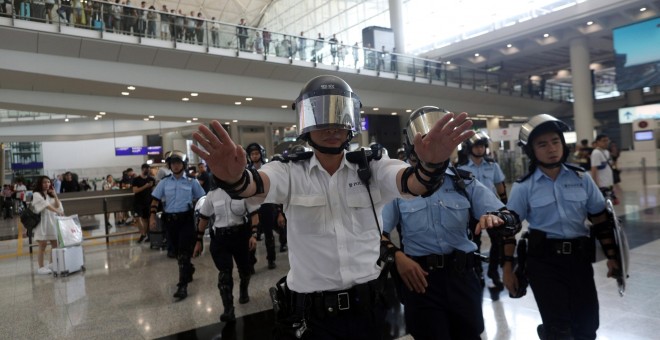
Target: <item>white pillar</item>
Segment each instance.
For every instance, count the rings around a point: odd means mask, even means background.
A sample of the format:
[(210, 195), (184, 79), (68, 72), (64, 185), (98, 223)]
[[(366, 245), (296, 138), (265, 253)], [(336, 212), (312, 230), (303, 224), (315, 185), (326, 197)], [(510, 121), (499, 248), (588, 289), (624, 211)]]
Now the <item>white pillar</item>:
[[(162, 138), (162, 142), (163, 150), (164, 154), (170, 151), (177, 149), (181, 144), (180, 140), (184, 140), (183, 135), (178, 131), (167, 132), (163, 133)], [(185, 148), (179, 150), (185, 152), (186, 152)], [(182, 144), (185, 145), (185, 142)]]
[(593, 91), (591, 79), (591, 72), (589, 67), (590, 61), (590, 57), (586, 38), (577, 38), (570, 41), (570, 61), (572, 76), (572, 84), (574, 99), (573, 107), (574, 113), (575, 129), (578, 141), (584, 139), (591, 141), (593, 140), (593, 132), (594, 126), (593, 121), (594, 117), (593, 110)]
[(238, 124), (231, 124), (230, 127), (230, 135), (233, 142), (240, 145), (240, 141), (239, 134)]
[[(500, 127), (500, 119), (496, 117), (494, 118), (488, 118), (486, 123), (488, 131), (490, 131), (501, 128)], [(494, 150), (498, 150), (499, 149), (500, 143), (491, 141), (489, 145), (491, 152)]]
[(394, 34), (395, 40), (396, 53), (405, 53), (404, 25), (403, 22), (403, 0), (389, 0), (390, 24), (392, 30)]
[(264, 130), (266, 135), (265, 138), (265, 146), (266, 153), (268, 156), (268, 158), (272, 157), (273, 153), (274, 153), (273, 140), (273, 130), (272, 123), (267, 124), (269, 125), (264, 125)]

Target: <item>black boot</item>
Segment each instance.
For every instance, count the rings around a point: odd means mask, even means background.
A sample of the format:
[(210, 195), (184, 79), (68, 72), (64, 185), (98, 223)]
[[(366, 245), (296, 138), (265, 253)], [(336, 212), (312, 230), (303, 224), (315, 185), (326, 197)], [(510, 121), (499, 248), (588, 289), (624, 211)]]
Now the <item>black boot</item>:
[(224, 271), (219, 273), (218, 278), (218, 286), (220, 294), (224, 309), (224, 312), (220, 316), (220, 321), (225, 322), (234, 322), (235, 318), (232, 292), (233, 288), (233, 280), (232, 276), (231, 271)]
[(180, 300), (182, 300), (186, 298), (188, 294), (187, 293), (187, 284), (183, 283), (179, 283), (178, 285), (177, 283), (178, 288), (176, 292), (174, 293), (173, 297), (177, 298)]
[(249, 273), (239, 272), (240, 280), (239, 302), (240, 304), (244, 304), (248, 303), (250, 299), (248, 293), (248, 288), (250, 280), (251, 275)]

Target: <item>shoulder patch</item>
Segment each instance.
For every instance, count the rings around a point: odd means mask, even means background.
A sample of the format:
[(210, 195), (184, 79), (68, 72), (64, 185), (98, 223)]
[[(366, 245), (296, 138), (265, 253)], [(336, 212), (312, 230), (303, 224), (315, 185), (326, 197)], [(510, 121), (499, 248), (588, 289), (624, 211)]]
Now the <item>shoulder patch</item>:
[(529, 172), (524, 175), (516, 180), (517, 183), (521, 183), (523, 182), (532, 176), (533, 172)]
[(290, 154), (286, 156), (286, 159), (292, 162), (297, 162), (299, 161), (311, 159), (313, 155), (313, 151), (305, 151), (307, 152), (302, 152), (298, 153)]

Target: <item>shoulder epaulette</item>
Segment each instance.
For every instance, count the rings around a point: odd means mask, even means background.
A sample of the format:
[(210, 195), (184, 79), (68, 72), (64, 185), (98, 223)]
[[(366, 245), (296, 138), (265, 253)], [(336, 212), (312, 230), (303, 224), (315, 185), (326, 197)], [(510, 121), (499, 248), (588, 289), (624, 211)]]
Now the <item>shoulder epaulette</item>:
[(172, 174), (169, 174), (165, 176), (164, 175), (163, 179), (170, 177), (172, 177)]
[(492, 158), (488, 157), (484, 157), (484, 161), (486, 161), (488, 163), (496, 163), (496, 161)]
[(445, 174), (454, 177), (459, 177), (462, 179), (466, 180), (470, 180), (474, 178), (474, 175), (469, 171), (457, 168), (455, 168), (448, 172)]
[(586, 170), (581, 167), (574, 164), (568, 163), (564, 163), (565, 166), (569, 169), (575, 172), (576, 175), (581, 178), (583, 177)]
[(516, 181), (517, 183), (521, 183), (528, 179), (534, 172), (529, 172), (527, 173), (523, 176), (517, 179)]

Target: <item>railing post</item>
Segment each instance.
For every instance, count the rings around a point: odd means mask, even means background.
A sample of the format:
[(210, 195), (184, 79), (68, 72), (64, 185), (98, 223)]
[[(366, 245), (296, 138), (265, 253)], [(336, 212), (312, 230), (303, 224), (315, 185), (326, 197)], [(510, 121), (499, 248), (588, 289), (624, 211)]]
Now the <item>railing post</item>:
[(108, 227), (109, 223), (108, 218), (107, 199), (105, 198), (103, 198), (103, 205), (104, 223), (105, 221), (104, 226), (106, 237), (106, 244), (110, 245), (109, 244), (109, 229)]

